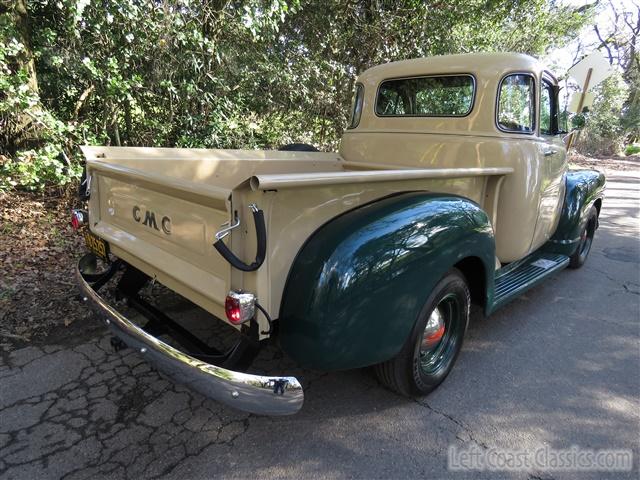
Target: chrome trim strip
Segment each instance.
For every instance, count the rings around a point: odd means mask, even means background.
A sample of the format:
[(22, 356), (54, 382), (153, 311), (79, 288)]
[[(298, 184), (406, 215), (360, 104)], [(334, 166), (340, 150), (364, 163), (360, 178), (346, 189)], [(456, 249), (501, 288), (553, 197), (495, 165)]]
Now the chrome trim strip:
[(254, 375), (229, 370), (203, 362), (180, 351), (149, 334), (112, 308), (108, 303), (98, 295), (84, 279), (80, 270), (76, 268), (76, 279), (84, 301), (103, 319), (110, 329), (130, 347), (136, 350), (161, 371), (207, 397), (240, 410), (263, 415), (289, 415), (298, 412), (303, 405), (304, 397), (302, 386), (295, 377), (281, 377)]
[(579, 237), (577, 238), (572, 240), (572, 239), (557, 240), (551, 239), (549, 241), (550, 243), (554, 243), (563, 245), (567, 245), (579, 242), (580, 238)]

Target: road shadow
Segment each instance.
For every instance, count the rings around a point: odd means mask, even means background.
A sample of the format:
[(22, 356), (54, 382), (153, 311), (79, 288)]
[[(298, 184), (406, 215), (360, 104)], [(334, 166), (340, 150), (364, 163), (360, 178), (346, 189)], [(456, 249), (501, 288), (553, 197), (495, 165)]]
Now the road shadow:
[[(44, 343), (22, 348), (4, 356), (0, 372), (0, 476), (20, 478), (133, 478), (288, 477), (449, 478), (456, 475), (447, 470), (447, 448), (452, 445), (461, 448), (568, 448), (574, 445), (594, 449), (633, 449), (635, 461), (633, 472), (611, 474), (610, 478), (635, 478), (638, 467), (640, 418), (640, 358), (639, 354), (640, 296), (637, 188), (630, 182), (616, 182), (608, 189), (616, 204), (605, 203), (590, 259), (581, 270), (564, 270), (486, 319), (475, 310), (459, 361), (446, 381), (426, 398), (404, 399), (380, 386), (369, 369), (327, 373), (299, 368), (273, 345), (263, 350), (254, 365), (253, 371), (299, 376), (305, 388), (305, 405), (299, 414), (288, 417), (261, 417), (227, 408), (161, 376), (134, 351), (112, 352), (107, 331), (94, 319), (73, 325), (88, 331), (65, 330)], [(164, 295), (165, 310), (213, 336), (211, 319), (200, 311)], [(495, 478), (494, 472), (474, 472), (462, 477)], [(500, 478), (527, 478), (528, 472), (501, 473)], [(604, 478), (602, 472), (582, 473), (575, 478)], [(529, 474), (547, 479), (539, 470)]]

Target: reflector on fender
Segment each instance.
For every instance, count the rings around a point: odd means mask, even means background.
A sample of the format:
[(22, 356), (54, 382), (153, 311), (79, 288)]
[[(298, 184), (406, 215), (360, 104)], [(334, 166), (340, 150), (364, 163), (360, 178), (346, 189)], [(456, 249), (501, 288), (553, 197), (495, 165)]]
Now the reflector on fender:
[(255, 295), (248, 293), (235, 292), (231, 291), (225, 299), (225, 312), (228, 320), (233, 324), (237, 325), (248, 321), (254, 317), (255, 313)]

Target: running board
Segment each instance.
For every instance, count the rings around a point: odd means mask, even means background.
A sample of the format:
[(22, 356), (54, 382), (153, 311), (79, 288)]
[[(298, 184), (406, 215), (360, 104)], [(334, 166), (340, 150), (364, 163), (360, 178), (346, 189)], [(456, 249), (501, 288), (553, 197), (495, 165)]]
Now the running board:
[(514, 265), (511, 264), (497, 271), (495, 281), (494, 298), (491, 311), (494, 311), (536, 285), (552, 274), (567, 267), (569, 263), (569, 257), (561, 254), (543, 253), (535, 253)]

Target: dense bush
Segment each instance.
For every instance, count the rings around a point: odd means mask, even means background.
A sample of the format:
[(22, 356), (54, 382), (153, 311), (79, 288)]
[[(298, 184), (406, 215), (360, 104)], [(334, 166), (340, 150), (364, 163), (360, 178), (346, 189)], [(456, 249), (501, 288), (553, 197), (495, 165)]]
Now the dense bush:
[(640, 154), (640, 144), (632, 144), (626, 146), (624, 154), (628, 156)]
[(625, 101), (628, 97), (628, 88), (619, 73), (615, 73), (601, 84), (594, 89), (595, 99), (594, 104), (585, 115), (584, 127), (580, 134), (576, 147), (581, 153), (588, 155), (611, 155), (621, 153), (624, 149), (624, 144), (628, 142), (627, 136), (630, 132), (623, 126), (622, 115)]

